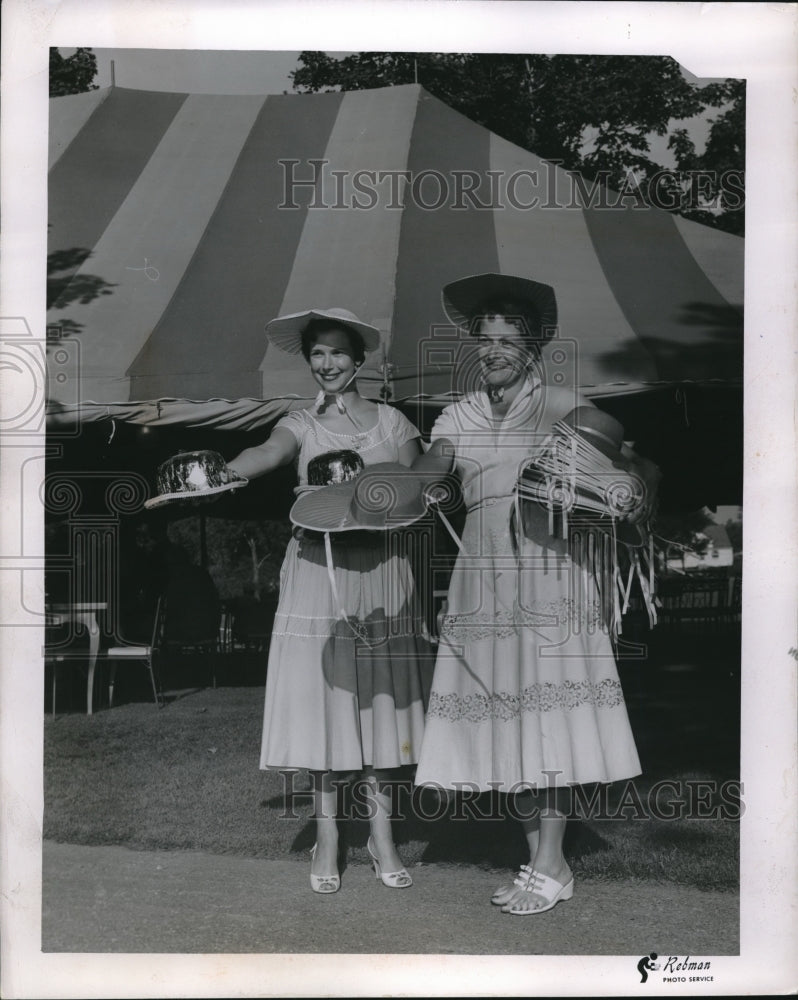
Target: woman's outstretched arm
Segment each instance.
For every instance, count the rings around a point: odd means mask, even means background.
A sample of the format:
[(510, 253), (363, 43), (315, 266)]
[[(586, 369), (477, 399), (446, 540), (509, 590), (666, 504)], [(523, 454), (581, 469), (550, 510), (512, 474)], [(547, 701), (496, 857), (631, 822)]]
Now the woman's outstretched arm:
[(244, 450), (227, 464), (229, 470), (248, 479), (256, 478), (292, 461), (298, 453), (298, 444), (292, 433), (287, 429), (277, 427), (266, 441), (259, 445)]

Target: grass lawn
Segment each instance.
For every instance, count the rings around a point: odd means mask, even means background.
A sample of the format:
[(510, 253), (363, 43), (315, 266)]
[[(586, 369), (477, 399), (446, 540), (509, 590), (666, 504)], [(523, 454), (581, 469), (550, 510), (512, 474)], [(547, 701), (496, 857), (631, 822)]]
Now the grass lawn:
[[(267, 858), (286, 858), (293, 852), (305, 854), (314, 841), (309, 797), (298, 794), (287, 808), (283, 776), (258, 770), (264, 687), (243, 686), (201, 690), (176, 699), (160, 711), (151, 703), (130, 701), (88, 717), (78, 711), (45, 720), (45, 837), (60, 842), (121, 845), (136, 849), (182, 849)], [(723, 801), (696, 782), (735, 779), (735, 683), (728, 684), (729, 705), (718, 698), (719, 676), (710, 670), (699, 678), (685, 670), (658, 671), (650, 664), (621, 669), (644, 772), (631, 787), (621, 782), (609, 787), (600, 815), (570, 822), (565, 847), (573, 870), (579, 877), (605, 880), (632, 878), (686, 884), (705, 889), (734, 890), (738, 885), (738, 822), (712, 813)], [(505, 869), (525, 861), (520, 826), (507, 817), (490, 818), (491, 797), (483, 795), (469, 803), (442, 802), (433, 790), (411, 796), (410, 773), (396, 798), (404, 818), (396, 823), (396, 838), (405, 862), (451, 862)], [(349, 860), (366, 861), (367, 820), (355, 817), (341, 823)], [(679, 800), (714, 818), (657, 818), (652, 807), (658, 782), (665, 777), (680, 783), (659, 796), (660, 803), (677, 813)], [(309, 788), (308, 774), (296, 771), (292, 780), (295, 793)], [(735, 811), (726, 803), (727, 816)]]

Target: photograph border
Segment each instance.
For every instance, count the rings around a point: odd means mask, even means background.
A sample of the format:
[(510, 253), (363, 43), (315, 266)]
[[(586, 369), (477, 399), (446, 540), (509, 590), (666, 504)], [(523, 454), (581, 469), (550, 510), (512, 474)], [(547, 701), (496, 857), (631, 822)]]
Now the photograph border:
[[(746, 576), (743, 590), (741, 765), (745, 814), (741, 822), (741, 894), (740, 955), (722, 957), (707, 994), (789, 992), (798, 986), (797, 936), (796, 669), (798, 638), (795, 387), (798, 382), (795, 293), (798, 142), (794, 96), (798, 73), (794, 43), (798, 8), (795, 4), (537, 3), (452, 0), (354, 2), (168, 2), (6, 0), (2, 8), (2, 272), (0, 276), (0, 338), (13, 345), (33, 375), (25, 381), (4, 370), (0, 404), (1, 598), (43, 568), (43, 514), (36, 498), (19, 494), (21, 464), (44, 454), (43, 371), (40, 361), (45, 334), (45, 299), (48, 54), (49, 46), (240, 49), (287, 50), (527, 51), (671, 56), (697, 77), (734, 77), (747, 79), (744, 499)], [(0, 758), (2, 765), (2, 993), (4, 997), (448, 995), (634, 995), (642, 988), (629, 973), (630, 956), (464, 956), (252, 955), (98, 955), (41, 953), (42, 713), (41, 647), (41, 628), (8, 627), (0, 607)], [(697, 992), (677, 984), (674, 993)]]

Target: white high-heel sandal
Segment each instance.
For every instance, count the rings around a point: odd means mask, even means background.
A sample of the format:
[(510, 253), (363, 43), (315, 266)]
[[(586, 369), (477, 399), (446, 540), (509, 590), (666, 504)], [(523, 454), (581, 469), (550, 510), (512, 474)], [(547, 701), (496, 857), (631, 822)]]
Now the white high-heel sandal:
[[(340, 876), (338, 873), (327, 875), (314, 875), (311, 871), (310, 876), (310, 882), (312, 890), (316, 893), (323, 894), (328, 894), (336, 892), (340, 889)], [(314, 844), (311, 850), (311, 860), (315, 859), (317, 844)]]
[(405, 868), (395, 872), (388, 873), (382, 872), (380, 863), (372, 848), (372, 842), (370, 836), (367, 842), (367, 849), (371, 858), (376, 877), (380, 879), (384, 885), (390, 888), (404, 888), (412, 886), (413, 882), (412, 878)]

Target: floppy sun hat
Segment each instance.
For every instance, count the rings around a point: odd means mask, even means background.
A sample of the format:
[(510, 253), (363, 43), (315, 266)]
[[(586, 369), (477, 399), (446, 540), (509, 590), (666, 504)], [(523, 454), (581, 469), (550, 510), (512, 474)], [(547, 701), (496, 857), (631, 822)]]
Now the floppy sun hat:
[(549, 339), (555, 335), (557, 322), (557, 306), (555, 293), (552, 286), (523, 277), (488, 272), (464, 277), (447, 284), (442, 291), (443, 308), (449, 320), (455, 325), (467, 328), (478, 314), (482, 303), (489, 299), (506, 299), (530, 304), (540, 319), (541, 332), (544, 339)]
[(622, 453), (623, 426), (611, 416), (594, 407), (576, 407), (563, 420), (556, 422), (551, 444), (537, 459), (526, 466), (519, 481), (518, 491), (521, 498), (536, 501), (552, 512), (588, 517), (598, 527), (615, 533), (617, 540), (629, 545), (639, 546), (645, 543), (645, 531), (622, 518), (638, 509), (645, 501), (646, 485)]
[(574, 558), (592, 564), (592, 571), (599, 585), (603, 609), (602, 613), (614, 639), (620, 633), (622, 616), (628, 611), (633, 581), (638, 579), (641, 597), (652, 627), (656, 622), (653, 537), (648, 525), (625, 520), (626, 515), (644, 512), (648, 489), (656, 487), (656, 479), (651, 474), (652, 464), (638, 458), (629, 458), (622, 453), (623, 427), (616, 419), (594, 407), (578, 407), (555, 424), (548, 448), (521, 470), (515, 493), (515, 524), (520, 527), (524, 522), (520, 502), (530, 500), (548, 513), (548, 535), (555, 535), (555, 524), (559, 521), (563, 538), (571, 538)]
[(422, 478), (400, 463), (387, 462), (370, 465), (346, 479), (306, 492), (296, 500), (290, 511), (290, 520), (297, 526), (314, 531), (332, 533), (359, 530), (385, 531), (409, 526), (426, 514), (429, 499), (424, 492)]
[(157, 471), (156, 484), (159, 494), (144, 503), (145, 508), (152, 509), (171, 502), (195, 502), (213, 498), (219, 494), (235, 490), (247, 485), (248, 480), (242, 476), (229, 481), (230, 472), (221, 454), (210, 450), (200, 450), (178, 454), (168, 459), (160, 465)]
[(270, 321), (266, 327), (266, 334), (271, 343), (284, 352), (296, 355), (300, 355), (302, 332), (313, 319), (327, 320), (355, 331), (362, 338), (365, 351), (370, 352), (377, 350), (381, 343), (381, 336), (378, 329), (361, 321), (353, 312), (342, 308), (335, 307), (327, 309), (311, 309), (299, 313), (280, 316)]
[[(371, 636), (366, 623), (352, 619), (342, 601), (337, 584), (331, 536), (336, 533), (359, 530), (385, 531), (408, 526), (423, 517), (432, 498), (425, 493), (423, 479), (399, 463), (387, 462), (364, 467), (360, 456), (354, 451), (329, 452), (316, 457), (308, 465), (308, 488), (294, 503), (289, 515), (293, 525), (323, 534), (326, 565), (333, 600), (339, 619), (347, 623), (354, 636), (369, 646), (379, 645), (383, 640), (378, 636)], [(325, 482), (331, 485), (312, 485)]]

